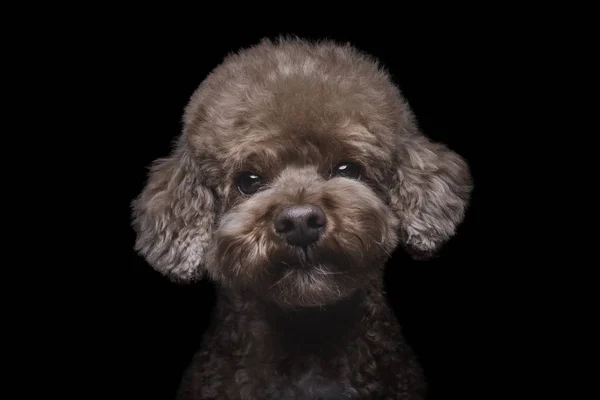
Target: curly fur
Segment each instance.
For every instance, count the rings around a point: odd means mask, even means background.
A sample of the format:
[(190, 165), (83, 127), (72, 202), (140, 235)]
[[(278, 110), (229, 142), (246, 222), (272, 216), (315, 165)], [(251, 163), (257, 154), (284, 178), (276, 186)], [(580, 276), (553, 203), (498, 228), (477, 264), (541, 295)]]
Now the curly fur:
[[(441, 143), (434, 143), (422, 134), (408, 105), (384, 69), (373, 58), (348, 45), (341, 45), (330, 41), (308, 42), (296, 38), (263, 42), (227, 57), (201, 84), (184, 111), (184, 128), (170, 156), (154, 162), (145, 189), (132, 203), (133, 223), (137, 236), (135, 248), (154, 268), (172, 279), (187, 282), (207, 276), (220, 286), (216, 319), (182, 382), (180, 399), (361, 399), (370, 398), (423, 399), (425, 391), (422, 373), (384, 297), (382, 283), (383, 267), (391, 252), (400, 244), (418, 258), (431, 257), (453, 236), (468, 206), (473, 181), (465, 159)], [(327, 227), (318, 242), (305, 249), (290, 246), (273, 231), (273, 219), (284, 207), (296, 204), (317, 204), (327, 216)], [(236, 189), (236, 177), (243, 171), (252, 171), (263, 177), (264, 185), (256, 194), (245, 195)], [(356, 162), (363, 168), (360, 179), (331, 176), (332, 167), (342, 162)]]

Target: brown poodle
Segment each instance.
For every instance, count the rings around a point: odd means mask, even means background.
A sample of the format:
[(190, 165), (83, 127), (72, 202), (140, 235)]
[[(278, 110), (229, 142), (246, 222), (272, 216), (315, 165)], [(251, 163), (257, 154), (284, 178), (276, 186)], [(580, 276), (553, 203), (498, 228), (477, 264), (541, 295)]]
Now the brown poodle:
[(399, 243), (418, 258), (431, 257), (455, 233), (468, 205), (473, 182), (466, 161), (442, 144), (432, 142), (420, 132), (410, 109), (386, 72), (369, 56), (350, 46), (327, 41), (310, 42), (299, 39), (267, 40), (226, 58), (200, 85), (185, 110), (183, 131), (170, 156), (153, 164), (146, 187), (132, 205), (137, 250), (155, 269), (180, 282), (200, 279), (207, 274), (219, 287), (218, 303), (213, 322), (179, 389), (179, 399), (424, 399), (425, 386), (420, 367), (402, 335), (400, 327), (386, 300), (383, 288), (383, 272), (386, 261)]

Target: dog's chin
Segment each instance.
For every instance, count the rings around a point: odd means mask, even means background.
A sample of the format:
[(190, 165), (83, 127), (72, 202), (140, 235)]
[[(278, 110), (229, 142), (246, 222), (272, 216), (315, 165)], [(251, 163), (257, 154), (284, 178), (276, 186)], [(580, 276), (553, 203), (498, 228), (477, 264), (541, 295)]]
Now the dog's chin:
[[(360, 254), (351, 254), (341, 251), (332, 251), (332, 244), (322, 246), (314, 246), (304, 249), (285, 245), (272, 247), (266, 259), (242, 260), (243, 268), (238, 267), (236, 271), (253, 272), (252, 276), (239, 273), (235, 276), (228, 276), (224, 283), (232, 289), (251, 291), (258, 297), (278, 305), (283, 308), (310, 307), (330, 305), (347, 298), (363, 287), (378, 270), (377, 266), (382, 264), (384, 254), (368, 254), (364, 248)], [(224, 271), (228, 275), (236, 270), (229, 269)]]
[(337, 272), (338, 268), (328, 265), (321, 264), (309, 265), (286, 265), (274, 278), (272, 283), (266, 288), (257, 288), (257, 295), (284, 308), (297, 307), (310, 307), (330, 305), (348, 297), (361, 288), (360, 280), (348, 273)]

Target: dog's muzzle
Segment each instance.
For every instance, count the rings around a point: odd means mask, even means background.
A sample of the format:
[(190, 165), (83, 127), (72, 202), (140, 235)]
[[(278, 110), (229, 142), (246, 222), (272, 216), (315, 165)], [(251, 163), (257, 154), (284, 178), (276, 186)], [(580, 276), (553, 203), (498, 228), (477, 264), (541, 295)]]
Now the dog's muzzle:
[(285, 240), (289, 245), (301, 247), (305, 247), (317, 241), (324, 231), (327, 223), (327, 219), (322, 209), (315, 205), (306, 204), (304, 205), (295, 205), (284, 208), (276, 217), (274, 223), (274, 227), (277, 234)]

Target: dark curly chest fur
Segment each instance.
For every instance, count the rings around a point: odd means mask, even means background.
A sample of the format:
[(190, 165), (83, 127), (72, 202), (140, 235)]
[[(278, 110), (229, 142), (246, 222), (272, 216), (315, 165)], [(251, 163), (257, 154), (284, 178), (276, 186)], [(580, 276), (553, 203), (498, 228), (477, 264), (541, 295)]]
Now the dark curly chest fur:
[(254, 301), (229, 294), (222, 297), (215, 316), (217, 323), (206, 336), (201, 349), (190, 366), (180, 388), (179, 399), (417, 399), (422, 399), (424, 386), (420, 369), (410, 349), (406, 346), (392, 312), (368, 296), (357, 295), (332, 307), (286, 311)]

